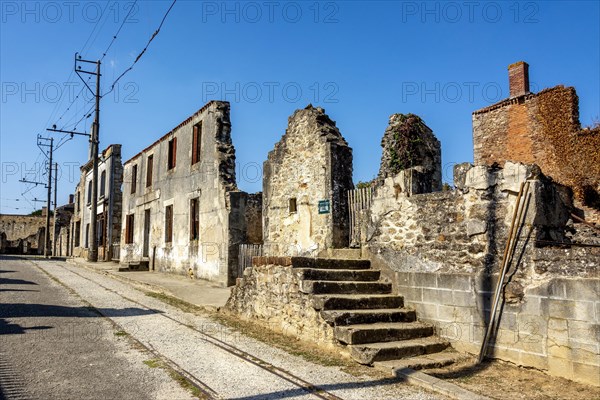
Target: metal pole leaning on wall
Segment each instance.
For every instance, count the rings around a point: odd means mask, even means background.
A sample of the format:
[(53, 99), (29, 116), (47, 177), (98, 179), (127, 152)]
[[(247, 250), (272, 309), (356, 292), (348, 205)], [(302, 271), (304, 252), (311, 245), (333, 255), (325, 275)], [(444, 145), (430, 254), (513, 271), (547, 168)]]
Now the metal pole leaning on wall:
[[(487, 352), (487, 347), (495, 322), (496, 312), (500, 297), (502, 286), (505, 278), (508, 265), (509, 256), (512, 252), (516, 243), (515, 238), (519, 228), (523, 214), (524, 209), (521, 205), (521, 199), (527, 194), (529, 187), (529, 181), (521, 183), (514, 210), (508, 237), (502, 261), (500, 274), (499, 276), (494, 295), (494, 299), (490, 313), (490, 318), (483, 340), (482, 346), (480, 350), (479, 359), (480, 364), (484, 359)], [(518, 224), (514, 224), (518, 219)]]

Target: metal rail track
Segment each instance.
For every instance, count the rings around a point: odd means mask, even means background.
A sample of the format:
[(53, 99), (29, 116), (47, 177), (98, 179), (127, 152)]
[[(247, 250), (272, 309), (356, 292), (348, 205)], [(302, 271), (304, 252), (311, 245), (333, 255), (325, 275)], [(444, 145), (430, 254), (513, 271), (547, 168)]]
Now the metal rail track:
[[(147, 305), (124, 296), (115, 290), (107, 287), (83, 275), (61, 265), (63, 269), (104, 289), (126, 300), (155, 313), (160, 316), (196, 332), (204, 336), (205, 340), (215, 346), (252, 364), (294, 385), (312, 395), (325, 400), (341, 400), (343, 399), (297, 376), (292, 373), (274, 365), (228, 343), (221, 340), (216, 337), (167, 315), (163, 311), (155, 309)], [(206, 384), (174, 362), (155, 350), (145, 345), (135, 338), (132, 338), (139, 344), (168, 365), (178, 373), (185, 377), (195, 387), (210, 399), (220, 399), (217, 393)], [(108, 319), (118, 326), (111, 318), (94, 307), (102, 316)]]

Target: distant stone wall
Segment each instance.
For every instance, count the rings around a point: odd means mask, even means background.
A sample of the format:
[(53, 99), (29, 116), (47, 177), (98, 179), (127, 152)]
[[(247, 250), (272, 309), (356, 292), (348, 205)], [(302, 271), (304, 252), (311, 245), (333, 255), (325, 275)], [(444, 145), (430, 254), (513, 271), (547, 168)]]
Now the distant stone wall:
[[(349, 227), (348, 214), (347, 191), (353, 188), (352, 177), (352, 152), (333, 121), (326, 115), (324, 110), (310, 105), (306, 109), (297, 110), (290, 118), (286, 133), (269, 154), (264, 164), (263, 189), (263, 237), (268, 249), (275, 255), (315, 255), (322, 249), (348, 246), (348, 233)], [(319, 202), (327, 203), (329, 207), (327, 211), (319, 212)]]
[(582, 130), (579, 119), (578, 95), (573, 87), (556, 86), (542, 91), (536, 94), (530, 93), (508, 99), (472, 113), (473, 127), (474, 161), (476, 165), (484, 164), (489, 166), (495, 163), (502, 166), (506, 160), (525, 163), (537, 163), (544, 173), (558, 182), (574, 189), (577, 198), (600, 209), (600, 128)]
[(0, 216), (0, 233), (4, 234), (3, 246), (0, 251), (18, 253), (24, 252), (30, 254), (42, 254), (44, 245), (43, 241), (44, 237), (43, 231), (45, 230), (46, 217), (40, 216), (10, 215), (6, 213)]

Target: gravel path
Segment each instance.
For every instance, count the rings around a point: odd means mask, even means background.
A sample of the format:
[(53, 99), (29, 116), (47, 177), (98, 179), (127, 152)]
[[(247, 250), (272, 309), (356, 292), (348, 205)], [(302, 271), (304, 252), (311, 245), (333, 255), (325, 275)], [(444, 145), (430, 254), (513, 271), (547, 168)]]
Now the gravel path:
[(62, 262), (35, 262), (39, 267), (62, 282), (146, 346), (151, 348), (175, 363), (211, 389), (214, 397), (242, 399), (271, 399), (318, 398), (306, 388), (311, 384), (344, 399), (439, 399), (443, 397), (426, 393), (418, 388), (385, 380), (375, 380), (367, 376), (358, 378), (342, 371), (337, 367), (328, 367), (312, 363), (235, 332), (207, 318), (184, 312), (148, 296), (127, 284), (107, 276)]
[[(158, 368), (150, 368), (143, 363), (149, 356), (131, 347), (128, 337), (114, 335), (116, 330), (110, 321), (101, 317), (84, 302), (61, 285), (52, 280), (30, 262), (13, 258), (0, 258), (0, 399), (192, 399), (191, 395), (170, 378), (166, 371)], [(47, 262), (38, 262), (50, 271), (57, 268)]]

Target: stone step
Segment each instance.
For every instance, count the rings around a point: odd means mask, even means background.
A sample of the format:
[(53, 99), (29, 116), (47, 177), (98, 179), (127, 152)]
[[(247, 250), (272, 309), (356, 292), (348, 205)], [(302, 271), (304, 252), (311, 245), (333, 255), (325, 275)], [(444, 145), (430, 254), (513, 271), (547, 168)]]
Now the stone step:
[(414, 310), (404, 309), (385, 309), (369, 310), (336, 310), (322, 311), (321, 315), (327, 323), (339, 326), (357, 324), (368, 324), (382, 322), (412, 322), (416, 320), (416, 313)]
[(343, 295), (313, 295), (312, 299), (313, 307), (317, 310), (343, 310), (366, 309), (380, 309), (399, 308), (403, 307), (403, 297), (395, 295)]
[(343, 259), (361, 259), (361, 249), (348, 248), (336, 249), (332, 249), (330, 248), (319, 252), (318, 257), (328, 258)]
[(307, 268), (330, 269), (340, 269), (363, 270), (370, 269), (370, 260), (359, 260), (337, 259), (321, 258), (299, 257), (292, 257), (291, 261), (293, 268)]
[(392, 291), (392, 283), (372, 282), (357, 282), (323, 281), (303, 280), (301, 286), (301, 291), (305, 293), (322, 294), (390, 294)]
[(332, 281), (375, 281), (379, 280), (381, 272), (378, 270), (359, 270), (337, 269), (326, 269), (304, 268), (302, 269), (298, 269), (301, 275), (301, 279), (309, 280)]
[(379, 361), (384, 361), (395, 360), (440, 352), (449, 347), (449, 343), (431, 335), (430, 337), (406, 340), (355, 345), (349, 346), (351, 357), (356, 361), (362, 364), (369, 365)]
[(389, 342), (414, 339), (433, 335), (434, 331), (433, 326), (419, 322), (389, 322), (385, 323), (361, 324), (334, 327), (334, 337), (340, 342), (351, 345), (356, 344), (360, 344), (384, 342)]
[(441, 368), (452, 364), (461, 362), (467, 358), (464, 355), (452, 350), (445, 350), (441, 352), (395, 360), (374, 362), (374, 367), (388, 373), (392, 376), (396, 376), (396, 371), (406, 368), (410, 368), (416, 370), (426, 369)]

